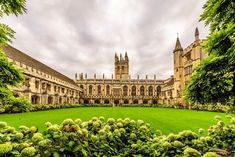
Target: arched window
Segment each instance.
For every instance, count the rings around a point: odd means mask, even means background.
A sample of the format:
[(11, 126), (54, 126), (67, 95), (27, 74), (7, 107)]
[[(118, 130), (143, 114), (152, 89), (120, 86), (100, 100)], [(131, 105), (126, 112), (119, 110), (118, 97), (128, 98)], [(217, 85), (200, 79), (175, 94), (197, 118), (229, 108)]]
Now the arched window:
[(128, 96), (128, 88), (129, 87), (125, 86), (123, 88), (123, 94), (124, 96)]
[(97, 89), (98, 95), (101, 95), (101, 85), (98, 85)]
[(148, 94), (149, 96), (153, 96), (153, 87), (151, 86), (149, 86), (148, 90)]
[(106, 95), (110, 95), (110, 86), (108, 84), (106, 87)]
[(161, 92), (161, 86), (158, 86), (156, 91), (157, 93), (157, 97), (159, 97)]
[(124, 71), (124, 66), (122, 66), (122, 71)]
[(140, 95), (143, 96), (145, 95), (144, 90), (144, 86), (141, 86), (140, 89)]
[(92, 85), (89, 85), (89, 94), (92, 95), (92, 89), (93, 89)]
[(131, 94), (132, 96), (136, 96), (136, 86), (132, 86), (132, 90)]
[(120, 71), (120, 67), (118, 65), (117, 69), (118, 73)]

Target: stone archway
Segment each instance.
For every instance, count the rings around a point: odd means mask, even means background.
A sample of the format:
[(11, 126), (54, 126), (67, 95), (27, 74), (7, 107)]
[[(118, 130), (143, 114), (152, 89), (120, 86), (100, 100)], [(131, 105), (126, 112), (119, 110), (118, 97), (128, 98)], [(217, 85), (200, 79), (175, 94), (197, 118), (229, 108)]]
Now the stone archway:
[(133, 99), (133, 104), (138, 104), (138, 100), (136, 98), (134, 101)]
[(124, 104), (129, 104), (129, 100), (127, 99), (125, 99), (124, 102)]
[(105, 99), (104, 102), (104, 104), (109, 104), (111, 102), (107, 99)]
[(148, 100), (146, 99), (144, 99), (143, 102), (143, 104), (148, 104)]
[(40, 97), (36, 95), (32, 95), (31, 98), (31, 103), (34, 104), (40, 104)]
[(96, 99), (95, 102), (95, 104), (100, 104), (100, 99)]
[(53, 98), (54, 97), (50, 96), (48, 98), (48, 104), (53, 104)]
[(117, 98), (115, 101), (114, 99), (114, 102), (115, 106), (119, 106), (120, 102)]

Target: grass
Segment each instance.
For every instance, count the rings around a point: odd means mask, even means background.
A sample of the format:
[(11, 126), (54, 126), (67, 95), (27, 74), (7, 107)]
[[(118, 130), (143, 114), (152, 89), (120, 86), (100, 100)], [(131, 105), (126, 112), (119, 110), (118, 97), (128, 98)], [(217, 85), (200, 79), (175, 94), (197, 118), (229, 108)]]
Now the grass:
[(34, 112), (14, 114), (4, 114), (0, 115), (0, 121), (5, 121), (11, 126), (13, 126), (17, 128), (21, 125), (34, 126), (38, 127), (40, 131), (46, 130), (44, 123), (48, 121), (59, 124), (66, 118), (70, 118), (74, 119), (79, 118), (85, 121), (90, 119), (95, 116), (103, 116), (106, 118), (112, 117), (113, 118), (124, 118), (128, 117), (136, 120), (141, 119), (150, 124), (153, 130), (159, 129), (165, 134), (173, 133), (177, 133), (183, 130), (189, 130), (198, 131), (199, 128), (207, 129), (208, 127), (216, 122), (214, 118), (217, 114), (223, 118), (227, 115), (224, 113), (219, 113), (200, 111), (186, 110), (180, 109), (158, 108), (136, 107), (79, 107), (81, 108), (76, 108), (62, 109)]

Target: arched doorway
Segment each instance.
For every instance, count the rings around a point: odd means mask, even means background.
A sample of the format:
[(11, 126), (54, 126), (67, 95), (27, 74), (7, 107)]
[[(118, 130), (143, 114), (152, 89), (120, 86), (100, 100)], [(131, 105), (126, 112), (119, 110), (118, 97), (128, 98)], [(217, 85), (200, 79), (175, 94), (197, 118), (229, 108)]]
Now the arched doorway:
[(40, 97), (36, 95), (32, 95), (31, 98), (31, 103), (34, 104), (40, 104)]
[(134, 101), (133, 99), (133, 104), (138, 104), (138, 100), (136, 98)]
[(153, 99), (152, 102), (154, 104), (158, 104), (158, 100), (157, 99)]
[(89, 100), (88, 99), (84, 99), (84, 104), (89, 104)]
[(109, 104), (111, 102), (107, 99), (105, 100), (104, 101), (105, 104)]
[(143, 104), (148, 104), (148, 100), (144, 99), (143, 102)]
[(95, 102), (95, 104), (100, 104), (100, 99), (96, 99)]
[(119, 100), (114, 100), (115, 107), (116, 106), (118, 106), (120, 102)]
[(124, 102), (124, 104), (129, 104), (129, 100), (125, 99)]

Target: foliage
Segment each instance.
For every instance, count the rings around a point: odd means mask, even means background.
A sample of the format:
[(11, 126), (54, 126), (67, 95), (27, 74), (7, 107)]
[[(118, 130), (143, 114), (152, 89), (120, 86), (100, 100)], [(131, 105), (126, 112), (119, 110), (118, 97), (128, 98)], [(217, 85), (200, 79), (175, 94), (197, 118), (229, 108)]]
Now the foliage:
[[(29, 103), (22, 99), (14, 98), (13, 94), (10, 90), (11, 87), (19, 85), (19, 83), (23, 81), (23, 76), (22, 72), (14, 67), (13, 65), (14, 64), (9, 62), (5, 54), (1, 48), (2, 46), (6, 46), (11, 40), (14, 36), (15, 32), (8, 25), (1, 23), (0, 24), (0, 79), (0, 105), (6, 104), (14, 108), (11, 109), (21, 112), (28, 110), (27, 107)], [(8, 15), (12, 14), (16, 16), (25, 12), (26, 12), (25, 4), (25, 0), (19, 0), (15, 1), (11, 0), (0, 0), (0, 17), (3, 17), (4, 15)]]
[(199, 66), (193, 74), (192, 79), (186, 90), (186, 99), (193, 103), (199, 103), (203, 104), (210, 103), (220, 103), (228, 105), (235, 105), (235, 17), (235, 12), (234, 5), (235, 7), (235, 2), (231, 0), (207, 0), (203, 7), (204, 11), (201, 16), (201, 20), (205, 22), (205, 24), (210, 26), (210, 34), (206, 40), (203, 44), (203, 48), (208, 52), (209, 57), (202, 61)]
[(151, 129), (149, 124), (145, 123), (141, 120), (132, 120), (128, 118), (122, 119), (117, 119), (110, 118), (106, 120), (104, 117), (95, 117), (90, 120), (84, 122), (80, 119), (66, 119), (59, 125), (48, 122), (45, 124), (47, 128), (45, 132), (39, 133), (37, 128), (33, 127), (20, 126), (18, 131), (4, 122), (0, 122), (0, 155), (11, 156), (94, 156), (153, 156), (157, 157), (164, 156), (188, 156), (193, 157), (206, 156), (204, 157), (213, 156), (218, 157), (220, 153), (212, 150), (221, 150), (227, 152), (228, 154), (235, 155), (235, 118), (229, 117), (231, 122), (227, 124), (224, 123), (218, 119), (218, 123), (210, 127), (207, 135), (203, 135), (199, 136), (197, 133), (190, 131), (184, 131), (177, 134), (169, 134), (168, 136), (154, 133)]

